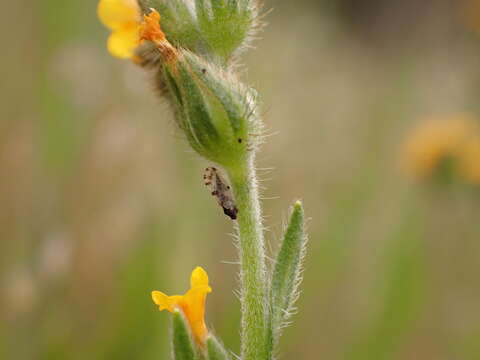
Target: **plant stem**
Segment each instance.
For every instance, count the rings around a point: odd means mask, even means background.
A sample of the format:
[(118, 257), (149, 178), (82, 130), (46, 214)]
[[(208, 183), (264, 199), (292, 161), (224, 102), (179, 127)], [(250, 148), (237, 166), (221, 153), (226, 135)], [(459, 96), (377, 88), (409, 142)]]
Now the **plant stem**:
[(257, 182), (254, 166), (254, 157), (252, 153), (240, 166), (230, 168), (228, 172), (238, 210), (237, 216), (239, 237), (239, 245), (241, 267), (240, 276), (241, 280), (242, 340), (241, 350), (242, 354), (242, 360), (265, 360), (267, 355), (266, 332), (266, 319), (267, 309), (266, 286), (265, 257), (263, 232)]

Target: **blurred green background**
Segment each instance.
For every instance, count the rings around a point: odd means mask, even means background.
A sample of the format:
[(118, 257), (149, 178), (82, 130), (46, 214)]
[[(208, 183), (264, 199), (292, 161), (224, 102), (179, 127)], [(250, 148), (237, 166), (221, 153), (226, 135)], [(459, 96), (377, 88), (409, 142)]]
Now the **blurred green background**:
[[(283, 337), (281, 358), (367, 360), (397, 359), (480, 360), (480, 199), (478, 190), (461, 186), (434, 187), (414, 182), (400, 170), (401, 144), (420, 117), (468, 113), (480, 118), (480, 37), (474, 28), (480, 14), (468, 1), (372, 0), (266, 0), (265, 9), (275, 9), (267, 16), (268, 26), (246, 57), (242, 78), (261, 92), (266, 126), (272, 134), (258, 158), (261, 171), (269, 248), (275, 250), (289, 206), (295, 198), (303, 198), (308, 216), (310, 239), (299, 312)], [(109, 57), (104, 46), (108, 33), (96, 19), (96, 1), (24, 0), (8, 2), (8, 11), (3, 11), (3, 32), (0, 140), (0, 358), (8, 360), (61, 359), (169, 359), (169, 314), (158, 312), (150, 298), (150, 290), (161, 290), (171, 294), (186, 291), (191, 270), (199, 264), (208, 271), (214, 291), (207, 300), (207, 324), (238, 353), (239, 303), (235, 296), (237, 269), (231, 224), (201, 183), (205, 163), (189, 150), (175, 127), (167, 106), (155, 97), (149, 75), (134, 65)]]

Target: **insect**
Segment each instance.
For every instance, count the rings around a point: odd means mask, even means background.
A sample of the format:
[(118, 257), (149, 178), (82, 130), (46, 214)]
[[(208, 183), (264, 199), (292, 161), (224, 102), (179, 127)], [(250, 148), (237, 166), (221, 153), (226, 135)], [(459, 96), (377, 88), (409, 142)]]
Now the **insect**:
[(203, 177), (205, 184), (211, 191), (211, 195), (215, 196), (219, 205), (223, 208), (224, 214), (228, 216), (234, 221), (237, 217), (238, 210), (236, 206), (230, 187), (220, 174), (218, 170), (214, 167), (209, 167), (205, 169), (205, 173)]

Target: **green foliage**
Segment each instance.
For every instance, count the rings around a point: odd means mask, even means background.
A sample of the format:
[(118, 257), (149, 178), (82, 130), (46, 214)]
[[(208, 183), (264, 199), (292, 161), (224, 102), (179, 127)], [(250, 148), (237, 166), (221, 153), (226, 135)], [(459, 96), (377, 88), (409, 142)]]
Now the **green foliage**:
[[(231, 180), (231, 187), (239, 213), (237, 217), (239, 233), (242, 321), (242, 359), (247, 360), (270, 359), (272, 355), (272, 344), (278, 336), (282, 321), (287, 317), (281, 314), (291, 310), (298, 282), (304, 242), (303, 225), (303, 211), (300, 204), (296, 203), (291, 224), (280, 252), (278, 265), (276, 269), (273, 294), (268, 294), (268, 279), (265, 262), (264, 239), (259, 198), (254, 165), (255, 153), (261, 140), (262, 124), (256, 113), (257, 99), (256, 93), (242, 84), (226, 65), (234, 52), (254, 31), (257, 7), (250, 0), (196, 0), (194, 9), (189, 9), (184, 0), (156, 1), (158, 11), (163, 15), (163, 26), (168, 39), (178, 48), (168, 53), (157, 72), (157, 85), (173, 106), (177, 123), (193, 149), (201, 156), (224, 167)], [(212, 357), (225, 358), (226, 354), (213, 339), (210, 344)], [(269, 310), (271, 296), (275, 304), (273, 314)], [(158, 46), (159, 51), (163, 57), (162, 47)]]
[(193, 8), (184, 0), (140, 0), (140, 4), (144, 13), (148, 13), (150, 7), (156, 8), (162, 16), (161, 25), (170, 42), (177, 46), (191, 51), (205, 58), (222, 66), (226, 65), (238, 49), (248, 41), (256, 27), (257, 9), (256, 3), (249, 0), (196, 0)]
[(222, 62), (227, 62), (231, 55), (245, 42), (253, 28), (256, 16), (256, 6), (252, 4), (249, 0), (240, 1), (236, 0), (195, 0), (195, 4), (199, 25), (200, 31), (211, 53)]
[[(199, 182), (200, 169), (189, 152), (171, 153), (171, 132), (163, 106), (151, 106), (151, 100), (127, 68), (106, 55), (104, 47), (105, 31), (93, 16), (93, 2), (49, 0), (41, 1), (9, 1), (9, 13), (28, 19), (15, 27), (15, 16), (6, 17), (5, 25), (15, 29), (15, 36), (6, 37), (3, 69), (21, 69), (4, 73), (1, 155), (3, 212), (0, 221), (4, 236), (0, 244), (1, 299), (0, 326), (0, 359), (30, 360), (129, 359), (141, 360), (168, 359), (169, 331), (165, 325), (170, 316), (157, 311), (147, 293), (152, 289), (174, 286), (194, 261), (219, 270), (217, 253), (224, 255), (228, 221), (215, 217), (216, 212), (202, 211), (211, 205)], [(302, 310), (295, 320), (299, 322), (282, 341), (282, 358), (344, 360), (349, 335), (355, 337), (350, 358), (375, 359), (379, 356), (390, 359), (423, 358), (480, 360), (480, 330), (475, 309), (479, 302), (478, 279), (478, 193), (458, 193), (458, 189), (427, 185), (419, 192), (397, 195), (408, 186), (396, 172), (396, 145), (420, 108), (439, 113), (446, 109), (478, 110), (476, 76), (477, 46), (466, 48), (462, 40), (478, 45), (474, 35), (456, 37), (455, 52), (448, 46), (449, 36), (435, 38), (436, 51), (428, 51), (432, 42), (421, 36), (398, 43), (385, 28), (390, 18), (378, 21), (376, 41), (362, 41), (361, 26), (344, 26), (345, 17), (329, 2), (306, 1), (297, 3), (277, 1), (271, 19), (270, 46), (258, 48), (249, 77), (267, 89), (273, 127), (294, 130), (288, 139), (273, 137), (272, 149), (287, 145), (263, 163), (297, 163), (300, 155), (309, 168), (304, 171), (278, 171), (277, 186), (290, 193), (299, 191), (309, 202), (316, 221), (310, 225), (315, 234), (302, 293)], [(206, 314), (230, 349), (238, 350), (239, 314), (234, 297), (222, 287), (228, 283), (227, 272), (213, 274), (215, 303)], [(60, 230), (75, 241), (67, 272), (59, 271), (51, 277), (42, 270), (47, 240)], [(409, 225), (397, 227), (400, 197), (416, 207), (419, 199), (432, 204)], [(145, 225), (135, 217), (153, 205), (160, 207), (151, 220), (159, 230), (144, 243), (141, 233)], [(431, 80), (447, 82), (453, 69), (455, 76), (454, 97), (437, 90)], [(185, 31), (198, 55), (208, 47), (196, 29)], [(419, 290), (427, 295), (419, 314), (415, 308)], [(167, 14), (162, 11), (162, 25), (167, 33), (173, 32)], [(393, 53), (376, 47), (380, 38), (392, 45)], [(436, 17), (438, 26), (447, 25), (450, 12)], [(278, 200), (267, 206), (272, 213), (280, 213)], [(389, 251), (382, 251), (391, 238), (399, 239)], [(362, 16), (376, 15), (362, 5)], [(168, 35), (173, 44), (188, 43), (186, 39), (177, 40)], [(145, 147), (158, 156), (143, 157)], [(119, 203), (130, 201), (127, 212)], [(56, 249), (54, 258), (63, 255), (62, 249)], [(417, 228), (426, 229), (416, 240)], [(441, 98), (440, 108), (431, 100)], [(398, 1), (385, 6), (398, 8)], [(426, 251), (415, 261), (423, 246)]]
[(182, 0), (151, 0), (151, 6), (159, 11), (161, 15), (161, 26), (170, 42), (177, 46), (197, 52), (201, 53), (205, 45), (196, 20), (195, 15), (189, 8), (186, 1)]
[[(300, 203), (295, 204), (291, 221), (278, 257), (271, 295), (267, 290), (269, 277), (267, 273), (261, 212), (254, 162), (256, 150), (262, 139), (262, 124), (256, 113), (258, 99), (255, 92), (242, 84), (227, 65), (232, 55), (255, 31), (257, 12), (256, 2), (248, 0), (196, 0), (193, 8), (188, 7), (187, 0), (159, 0), (152, 3), (162, 16), (162, 26), (168, 41), (150, 43), (153, 47), (143, 46), (137, 55), (143, 60), (142, 54), (151, 52), (161, 54), (157, 61), (151, 55), (142, 64), (150, 68), (157, 66), (156, 83), (173, 107), (177, 123), (193, 149), (201, 156), (224, 167), (230, 178), (234, 200), (239, 212), (237, 217), (239, 236), (242, 320), (242, 359), (247, 360), (271, 359), (273, 350), (272, 346), (278, 337), (280, 328), (295, 300), (305, 239), (303, 227), (303, 211)], [(173, 340), (175, 359), (189, 359), (195, 357), (195, 349), (188, 334), (188, 327), (178, 312), (174, 317)], [(224, 359), (227, 355), (215, 338), (210, 338), (208, 357), (215, 359)], [(141, 10), (148, 14), (147, 1), (141, 1)]]
[(184, 316), (180, 311), (176, 310), (173, 314), (173, 325), (172, 336), (173, 350), (174, 360), (197, 360), (198, 358), (197, 354), (196, 354), (194, 342), (190, 333), (189, 327), (187, 322)]
[(195, 55), (187, 51), (182, 51), (177, 63), (165, 66), (163, 78), (166, 82), (170, 97), (174, 105), (177, 122), (194, 150), (207, 159), (223, 165), (228, 166), (236, 163), (246, 155), (248, 144), (246, 140), (249, 132), (255, 125), (252, 121), (254, 113), (251, 91), (246, 90), (233, 75), (224, 73), (222, 69), (207, 63)]
[(231, 358), (228, 354), (228, 353), (222, 344), (213, 335), (209, 335), (209, 336), (206, 342), (207, 350), (207, 359), (210, 360), (230, 360)]
[(305, 251), (306, 240), (304, 220), (304, 213), (302, 203), (298, 201), (294, 205), (291, 213), (289, 222), (279, 251), (275, 261), (271, 285), (271, 317), (270, 321), (271, 343), (276, 344), (280, 335), (280, 330), (291, 314), (295, 302), (298, 296), (298, 288), (301, 277), (302, 262)]

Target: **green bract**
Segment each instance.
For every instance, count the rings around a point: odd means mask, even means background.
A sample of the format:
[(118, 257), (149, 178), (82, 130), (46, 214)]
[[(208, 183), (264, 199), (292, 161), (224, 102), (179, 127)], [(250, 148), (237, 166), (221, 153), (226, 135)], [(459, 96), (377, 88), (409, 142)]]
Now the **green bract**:
[(208, 360), (230, 360), (231, 358), (223, 346), (213, 335), (209, 335), (209, 336), (206, 343), (207, 349), (207, 356)]
[(293, 207), (288, 225), (284, 235), (282, 243), (276, 258), (272, 277), (271, 290), (271, 317), (270, 322), (271, 340), (273, 344), (277, 344), (280, 333), (282, 327), (288, 319), (292, 312), (294, 304), (298, 296), (298, 288), (301, 278), (302, 261), (305, 253), (306, 237), (304, 229), (304, 212), (301, 202), (297, 201)]
[(189, 330), (188, 323), (181, 312), (177, 310), (173, 314), (173, 324), (172, 341), (174, 360), (194, 360), (198, 359), (197, 354), (195, 349), (195, 345)]
[(241, 161), (247, 155), (249, 144), (248, 138), (250, 132), (256, 128), (258, 120), (255, 113), (254, 92), (241, 85), (233, 75), (225, 73), (222, 69), (207, 63), (188, 51), (182, 51), (177, 62), (164, 67), (164, 79), (175, 110), (176, 118), (178, 124), (185, 134), (192, 148), (209, 160), (228, 167)]
[(161, 15), (161, 26), (170, 42), (176, 46), (198, 52), (205, 47), (204, 42), (200, 33), (195, 14), (192, 9), (185, 0), (145, 0), (145, 2), (149, 2), (151, 7), (155, 8)]
[(162, 15), (161, 25), (169, 41), (176, 46), (189, 50), (210, 60), (222, 66), (227, 64), (237, 50), (247, 43), (251, 37), (252, 31), (257, 26), (258, 8), (255, 1), (245, 0), (140, 0), (142, 11), (147, 14), (149, 8), (155, 8)]
[(195, 6), (201, 33), (208, 47), (208, 52), (211, 53), (214, 59), (218, 58), (219, 62), (227, 62), (232, 55), (241, 45), (247, 41), (252, 28), (256, 20), (257, 14), (257, 9), (254, 3), (248, 0), (195, 0)]

